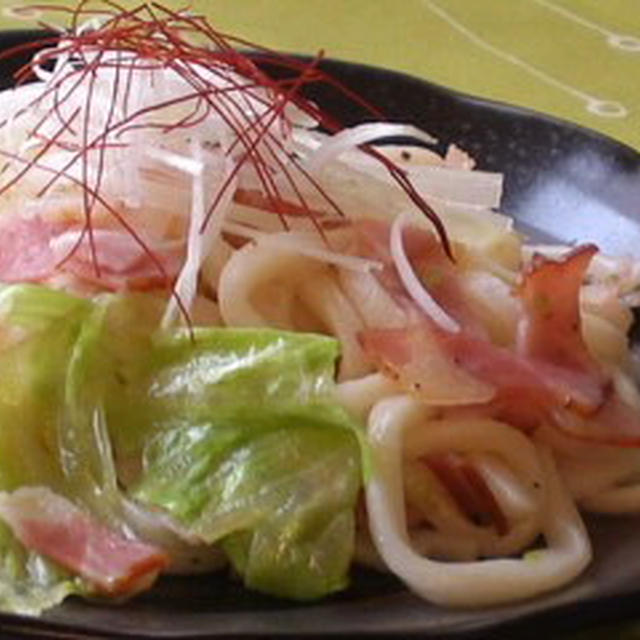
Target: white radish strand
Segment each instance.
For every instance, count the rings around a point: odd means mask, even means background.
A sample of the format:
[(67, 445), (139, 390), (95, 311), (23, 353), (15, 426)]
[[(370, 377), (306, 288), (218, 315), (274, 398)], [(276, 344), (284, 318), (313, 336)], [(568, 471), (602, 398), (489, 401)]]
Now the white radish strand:
[(420, 308), (439, 326), (446, 331), (455, 333), (461, 329), (457, 321), (447, 314), (432, 297), (415, 274), (404, 249), (403, 232), (405, 225), (409, 220), (409, 216), (405, 213), (400, 213), (393, 222), (390, 233), (390, 251), (399, 276), (408, 293)]
[[(225, 163), (226, 174), (220, 184), (224, 190), (217, 202), (205, 230), (201, 231), (207, 214), (207, 207), (205, 201), (205, 194), (204, 177), (202, 172), (193, 176), (191, 210), (186, 259), (175, 286), (175, 294), (168, 303), (161, 325), (166, 328), (174, 322), (180, 311), (178, 300), (182, 303), (185, 309), (190, 309), (197, 295), (198, 275), (203, 262), (214, 240), (218, 237), (225, 215), (229, 212), (235, 187), (235, 179), (228, 183), (227, 179), (233, 172), (233, 164), (228, 159)], [(192, 144), (194, 155), (194, 162), (202, 164), (202, 150), (198, 141)]]
[(144, 153), (149, 157), (163, 163), (170, 167), (194, 177), (201, 175), (204, 169), (204, 163), (200, 160), (196, 160), (190, 157), (169, 151), (166, 149), (152, 146), (145, 149)]

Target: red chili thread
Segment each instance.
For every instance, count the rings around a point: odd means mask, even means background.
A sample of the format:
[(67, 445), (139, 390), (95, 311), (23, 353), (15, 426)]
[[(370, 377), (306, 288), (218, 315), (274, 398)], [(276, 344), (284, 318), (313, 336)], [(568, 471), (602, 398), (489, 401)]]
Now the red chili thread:
[[(47, 36), (0, 53), (0, 61), (15, 55), (57, 45), (41, 54), (37, 63), (43, 65), (65, 54), (76, 64), (73, 69), (52, 80), (41, 95), (14, 116), (15, 120), (53, 93), (53, 104), (41, 122), (54, 113), (64, 128), (46, 141), (33, 159), (12, 158), (26, 164), (17, 176), (21, 177), (32, 167), (45, 167), (39, 161), (49, 148), (66, 144), (60, 137), (65, 130), (75, 135), (70, 119), (63, 116), (61, 108), (83, 83), (88, 83), (81, 143), (72, 158), (61, 169), (45, 168), (53, 175), (38, 194), (42, 197), (61, 177), (70, 178), (69, 171), (77, 161), (81, 163), (84, 217), (96, 274), (99, 268), (93, 236), (92, 212), (97, 201), (116, 218), (153, 260), (152, 252), (129, 222), (100, 194), (105, 166), (105, 150), (116, 145), (108, 139), (138, 127), (161, 127), (164, 133), (195, 127), (213, 113), (220, 117), (236, 139), (233, 145), (241, 148), (241, 155), (232, 174), (223, 184), (209, 207), (201, 232), (205, 230), (214, 209), (242, 166), (251, 162), (267, 199), (287, 227), (281, 192), (273, 177), (274, 171), (279, 171), (306, 213), (322, 234), (322, 228), (297, 183), (301, 179), (307, 181), (337, 215), (343, 215), (338, 205), (271, 130), (275, 122), (285, 134), (292, 129), (285, 115), (286, 104), (292, 103), (334, 134), (342, 125), (300, 93), (305, 86), (319, 83), (329, 85), (376, 118), (384, 119), (379, 110), (318, 67), (322, 54), (309, 62), (285, 55), (217, 30), (202, 16), (173, 10), (158, 3), (143, 4), (128, 10), (112, 0), (105, 0), (100, 10), (88, 6), (88, 0), (82, 0), (73, 8), (50, 4), (36, 4), (26, 8), (56, 11), (70, 16), (70, 30), (58, 37)], [(193, 92), (176, 100), (166, 100), (130, 112), (129, 104), (135, 72), (169, 67), (193, 88)], [(447, 253), (451, 256), (450, 245), (442, 222), (413, 186), (405, 171), (370, 145), (363, 145), (361, 149), (382, 164), (415, 205), (431, 220)], [(106, 68), (115, 69), (111, 108), (103, 131), (91, 138), (88, 132), (97, 72)], [(173, 123), (153, 123), (148, 116), (171, 105), (194, 101), (192, 109)], [(257, 66), (257, 62), (267, 63), (294, 75), (283, 79), (274, 79)], [(99, 16), (105, 21), (94, 29), (77, 32), (82, 19)], [(89, 153), (99, 154), (94, 185), (89, 185)], [(218, 87), (202, 76), (204, 68), (225, 81), (229, 86)], [(33, 72), (33, 66), (25, 66), (18, 71), (16, 80), (23, 83)], [(115, 105), (123, 85), (123, 112), (117, 119)], [(15, 177), (0, 188), (0, 194), (18, 182)], [(40, 123), (30, 134), (40, 139)], [(248, 47), (253, 55), (238, 51), (239, 47)], [(104, 55), (118, 51), (115, 60)], [(257, 113), (257, 104), (264, 106), (264, 112)], [(119, 76), (124, 69), (127, 73), (123, 82)], [(161, 263), (157, 259), (153, 261), (163, 271)]]

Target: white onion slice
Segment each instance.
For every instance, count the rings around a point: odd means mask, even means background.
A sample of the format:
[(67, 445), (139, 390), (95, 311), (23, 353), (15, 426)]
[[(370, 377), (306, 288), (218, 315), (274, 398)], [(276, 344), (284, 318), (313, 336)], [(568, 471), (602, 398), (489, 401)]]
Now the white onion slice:
[(341, 153), (357, 146), (392, 137), (409, 137), (430, 144), (437, 142), (437, 140), (425, 132), (413, 126), (404, 124), (378, 123), (366, 123), (343, 130), (327, 139), (309, 158), (309, 169), (316, 172), (324, 165), (331, 160), (338, 157)]
[[(147, 254), (142, 245), (133, 236), (126, 232), (101, 229), (94, 229), (92, 233), (94, 245), (98, 248), (97, 260), (100, 266), (104, 266), (116, 273), (125, 273)], [(62, 233), (50, 240), (49, 246), (58, 260), (62, 261), (69, 256), (72, 252), (82, 260), (92, 261), (88, 235), (79, 230), (71, 230)], [(174, 250), (182, 245), (182, 240), (153, 243), (152, 250)], [(102, 260), (106, 254), (107, 260)], [(82, 244), (78, 244), (82, 238)]]
[(257, 241), (264, 245), (271, 245), (290, 252), (295, 253), (324, 262), (348, 269), (367, 273), (373, 270), (378, 270), (383, 267), (378, 261), (337, 253), (303, 241), (301, 235), (289, 232), (277, 233), (265, 233), (247, 226), (227, 220), (223, 225), (223, 230), (234, 235)]
[(390, 251), (401, 280), (411, 297), (426, 314), (444, 330), (455, 333), (460, 330), (459, 324), (444, 311), (432, 297), (417, 277), (405, 252), (402, 235), (405, 224), (409, 218), (405, 212), (396, 217), (391, 227), (390, 238)]

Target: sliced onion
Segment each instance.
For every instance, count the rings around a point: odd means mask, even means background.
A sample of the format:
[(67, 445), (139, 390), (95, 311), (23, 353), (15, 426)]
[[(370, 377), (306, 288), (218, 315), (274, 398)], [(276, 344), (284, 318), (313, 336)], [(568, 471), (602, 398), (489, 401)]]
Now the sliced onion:
[(223, 226), (223, 230), (234, 235), (260, 242), (261, 244), (275, 246), (284, 250), (348, 269), (367, 273), (373, 270), (380, 270), (383, 266), (377, 261), (335, 252), (310, 243), (299, 233), (286, 232), (280, 233), (266, 233), (247, 226), (226, 220)]
[(392, 137), (409, 137), (430, 144), (437, 142), (437, 140), (423, 131), (413, 126), (404, 124), (378, 123), (368, 123), (345, 129), (334, 135), (321, 145), (309, 159), (309, 168), (314, 171), (318, 171), (321, 167), (331, 160), (338, 157), (341, 153), (357, 146)]
[[(94, 244), (98, 251), (97, 259), (99, 264), (115, 273), (125, 273), (130, 269), (134, 268), (137, 262), (147, 254), (142, 246), (133, 236), (125, 232), (100, 229), (96, 229), (92, 232)], [(88, 235), (79, 230), (69, 230), (49, 240), (49, 246), (58, 260), (62, 261), (73, 252), (74, 256), (88, 262), (92, 260), (89, 244)], [(181, 240), (156, 243), (148, 247), (154, 251), (168, 251), (177, 250), (182, 244)], [(78, 244), (82, 238), (82, 244)]]
[(410, 218), (405, 212), (396, 217), (391, 227), (390, 238), (390, 252), (401, 280), (409, 294), (419, 307), (439, 326), (443, 329), (450, 332), (456, 332), (460, 331), (460, 325), (442, 309), (425, 288), (415, 274), (404, 249), (404, 245), (402, 236), (405, 224)]

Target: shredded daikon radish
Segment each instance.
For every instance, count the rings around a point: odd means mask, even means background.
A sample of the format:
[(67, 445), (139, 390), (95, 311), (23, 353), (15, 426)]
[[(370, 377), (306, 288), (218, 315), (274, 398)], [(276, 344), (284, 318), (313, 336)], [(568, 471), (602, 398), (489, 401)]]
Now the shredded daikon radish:
[[(193, 177), (193, 182), (191, 214), (186, 258), (175, 287), (175, 294), (170, 301), (162, 321), (163, 326), (168, 326), (175, 320), (179, 313), (178, 300), (186, 309), (190, 309), (197, 295), (198, 277), (202, 264), (209, 252), (222, 227), (224, 220), (230, 209), (233, 192), (233, 181), (230, 188), (226, 188), (215, 201), (216, 205), (212, 211), (212, 215), (206, 230), (202, 231), (207, 213), (204, 178), (202, 172), (198, 172)], [(223, 160), (225, 167), (223, 174), (224, 178), (221, 184), (227, 186), (229, 180), (233, 177), (235, 166), (231, 160)], [(195, 143), (193, 147), (195, 164), (202, 166), (202, 151), (200, 145)]]

